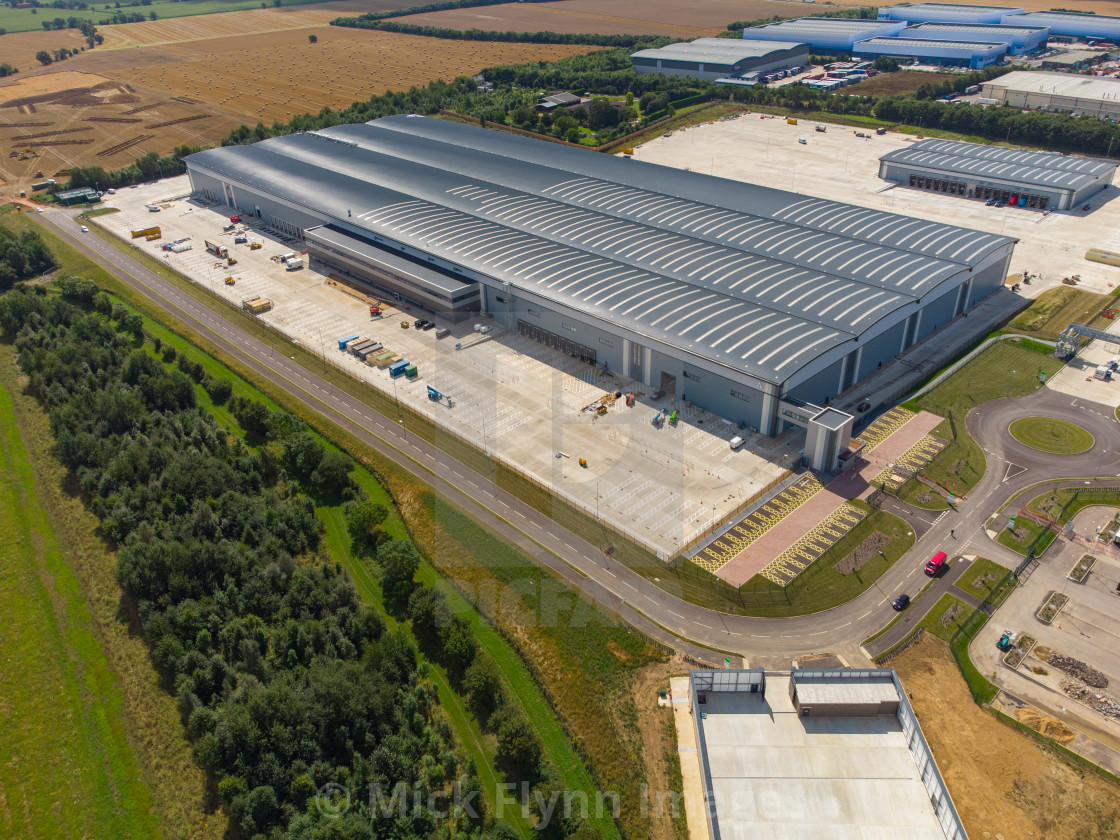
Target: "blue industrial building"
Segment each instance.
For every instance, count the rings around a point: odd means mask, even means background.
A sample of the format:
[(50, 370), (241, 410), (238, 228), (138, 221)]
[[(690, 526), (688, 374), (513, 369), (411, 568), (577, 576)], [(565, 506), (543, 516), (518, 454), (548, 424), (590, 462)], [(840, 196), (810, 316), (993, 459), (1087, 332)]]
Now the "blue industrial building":
[(1006, 55), (1009, 46), (1005, 43), (964, 41), (932, 40), (904, 37), (879, 37), (856, 43), (851, 51), (853, 55), (860, 58), (873, 59), (884, 55), (904, 61), (917, 61), (923, 64), (966, 67), (973, 69), (980, 69), (992, 65)]
[(873, 38), (899, 34), (905, 27), (905, 22), (867, 20), (842, 18), (804, 18), (790, 20), (744, 29), (744, 39), (792, 42), (807, 44), (813, 49), (850, 52), (855, 43)]
[(1002, 22), (1005, 15), (1023, 13), (1023, 8), (1010, 8), (1003, 6), (989, 6), (940, 3), (917, 3), (912, 4), (878, 8), (878, 17), (879, 21), (901, 21), (909, 23), (937, 22), (952, 23), (980, 24), (984, 23), (997, 24)]
[(1006, 13), (1001, 22), (1006, 25), (1047, 26), (1053, 35), (1070, 36), (1084, 39), (1113, 41), (1120, 42), (1120, 17), (1076, 12), (1039, 11), (1026, 13)]
[(905, 38), (941, 41), (964, 41), (1002, 43), (1007, 44), (1010, 55), (1019, 55), (1045, 48), (1050, 32), (1046, 26), (1016, 26), (993, 24), (963, 24), (932, 22), (918, 24), (907, 27), (902, 34)]

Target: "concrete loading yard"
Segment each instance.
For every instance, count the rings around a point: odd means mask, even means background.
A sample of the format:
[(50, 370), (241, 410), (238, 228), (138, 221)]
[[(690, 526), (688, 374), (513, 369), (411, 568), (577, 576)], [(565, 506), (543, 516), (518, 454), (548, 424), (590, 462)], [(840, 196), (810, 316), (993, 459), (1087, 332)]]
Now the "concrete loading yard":
[[(677, 402), (650, 399), (649, 388), (552, 350), (531, 339), (496, 328), (488, 336), (473, 332), (473, 320), (458, 325), (436, 322), (452, 332), (440, 340), (434, 330), (401, 329), (401, 322), (431, 315), (390, 306), (381, 319), (371, 319), (367, 302), (326, 285), (326, 278), (313, 270), (291, 271), (273, 258), (297, 250), (294, 244), (262, 229), (248, 228), (248, 243), (233, 244), (246, 226), (223, 232), (233, 213), (220, 206), (205, 208), (182, 198), (190, 189), (183, 177), (120, 192), (104, 203), (121, 211), (95, 220), (110, 232), (166, 262), (203, 287), (237, 305), (260, 296), (274, 303), (260, 319), (318, 355), (429, 417), (591, 513), (664, 558), (674, 556), (786, 473), (803, 446), (804, 432), (795, 428), (775, 440), (745, 433), (747, 444), (734, 453), (727, 442), (741, 431), (721, 418)], [(417, 366), (417, 378), (396, 377), (338, 349), (337, 340), (351, 335), (368, 336)], [(129, 231), (150, 225), (149, 203), (162, 205), (160, 241), (132, 240)], [(615, 391), (641, 393), (631, 408), (622, 397), (602, 416), (580, 409)], [(233, 267), (205, 250), (205, 238), (225, 245), (237, 262)], [(679, 409), (679, 423), (654, 426), (652, 420), (661, 408)], [(162, 252), (160, 245), (189, 237), (192, 248), (179, 253)], [(452, 398), (453, 407), (428, 399), (428, 385)]]

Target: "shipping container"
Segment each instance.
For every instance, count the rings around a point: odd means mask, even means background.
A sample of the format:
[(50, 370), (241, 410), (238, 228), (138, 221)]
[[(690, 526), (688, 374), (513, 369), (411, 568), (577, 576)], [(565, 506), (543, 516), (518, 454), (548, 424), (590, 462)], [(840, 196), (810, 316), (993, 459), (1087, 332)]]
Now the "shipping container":
[(339, 350), (345, 350), (346, 346), (349, 342), (354, 340), (359, 337), (356, 333), (348, 336), (338, 339), (338, 346)]
[(365, 337), (360, 341), (352, 343), (347, 346), (347, 351), (354, 355), (358, 355), (359, 351), (376, 343), (377, 342), (373, 339)]
[(401, 358), (392, 352), (387, 352), (376, 357), (375, 365), (380, 368), (387, 367)]
[(393, 362), (388, 369), (391, 377), (395, 378), (403, 374), (410, 363), (404, 359)]
[(412, 379), (417, 377), (418, 373), (417, 366), (414, 364), (409, 364), (404, 370), (404, 374), (407, 378)]
[(383, 345), (379, 342), (375, 342), (362, 348), (356, 355), (363, 360), (367, 360), (371, 355), (375, 356), (383, 350)]
[(161, 228), (157, 226), (153, 226), (148, 228), (133, 230), (131, 232), (132, 239), (149, 236), (153, 234), (161, 234)]

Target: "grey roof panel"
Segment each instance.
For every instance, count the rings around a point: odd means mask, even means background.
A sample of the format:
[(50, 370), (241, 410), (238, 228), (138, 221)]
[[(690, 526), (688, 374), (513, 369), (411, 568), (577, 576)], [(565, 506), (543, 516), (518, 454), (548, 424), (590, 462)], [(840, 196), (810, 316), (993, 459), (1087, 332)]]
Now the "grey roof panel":
[(1117, 163), (1098, 159), (1074, 157), (1051, 152), (1039, 152), (945, 140), (927, 139), (883, 155), (881, 161), (983, 179), (1001, 180), (1042, 187), (1076, 191), (1116, 168)]
[[(914, 220), (829, 202), (809, 207), (801, 196), (560, 147), (429, 119), (398, 117), (268, 140), (251, 146), (217, 148), (189, 157), (188, 165), (295, 203), (341, 228), (394, 240), (568, 307), (777, 384), (823, 353), (856, 339), (892, 313), (912, 310), (915, 301), (965, 277), (975, 261), (1012, 240), (935, 223)], [(899, 221), (908, 227), (893, 238), (882, 231)]]

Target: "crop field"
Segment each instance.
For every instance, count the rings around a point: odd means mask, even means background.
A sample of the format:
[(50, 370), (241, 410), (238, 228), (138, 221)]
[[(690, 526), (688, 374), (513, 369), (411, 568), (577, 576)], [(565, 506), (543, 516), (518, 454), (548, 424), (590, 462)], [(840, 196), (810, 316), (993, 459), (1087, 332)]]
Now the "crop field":
[[(64, 179), (72, 167), (94, 165), (118, 169), (151, 150), (164, 154), (179, 145), (214, 145), (240, 123), (270, 122), (327, 107), (342, 108), (373, 95), (476, 72), (494, 64), (554, 59), (590, 50), (586, 46), (447, 41), (327, 26), (342, 5), (356, 11), (399, 4), (400, 0), (373, 0), (301, 7), (282, 14), (278, 10), (252, 11), (106, 27), (106, 42), (118, 46), (91, 50), (36, 72), (23, 72), (0, 87), (0, 177), (15, 189), (41, 178)], [(7, 35), (0, 42), (31, 36)], [(310, 44), (308, 34), (316, 34), (317, 43)]]
[[(157, 94), (105, 76), (68, 69), (28, 76), (21, 73), (15, 81), (0, 87), (0, 177), (14, 186), (42, 178), (64, 179), (74, 165), (96, 165), (109, 169), (124, 166), (148, 151), (165, 152), (180, 144), (212, 145), (241, 121), (232, 115), (220, 115), (208, 104), (172, 93)], [(79, 60), (74, 58), (64, 66), (76, 69)]]
[[(94, 5), (85, 10), (41, 8), (34, 14), (30, 8), (16, 9), (5, 5), (0, 7), (0, 27), (11, 33), (42, 30), (42, 20), (58, 17), (68, 18), (72, 16), (84, 20), (98, 21), (107, 19), (116, 11), (127, 13), (139, 12), (145, 15), (152, 11), (161, 19), (206, 15), (242, 10), (259, 9), (259, 0), (156, 0), (152, 0), (150, 5), (137, 8), (123, 7), (118, 10)], [(407, 6), (407, 2), (390, 3), (385, 0), (361, 0), (361, 2), (346, 3), (346, 7), (363, 7), (362, 12), (385, 10)], [(320, 0), (283, 0), (284, 6), (297, 6), (307, 4), (318, 4)], [(324, 4), (334, 6), (336, 16), (338, 3)]]
[[(1120, 15), (1120, 3), (1116, 0), (1063, 0), (1061, 4), (1056, 4), (1051, 0), (992, 0), (985, 5), (1005, 6), (1024, 9), (1028, 11), (1045, 11), (1059, 7), (1063, 9), (1074, 11), (1094, 12), (1101, 15)], [(836, 5), (845, 6), (863, 6), (870, 5), (864, 0), (832, 0)], [(975, 6), (976, 0), (938, 0), (938, 2), (956, 3)]]
[(562, 0), (554, 3), (512, 4), (460, 9), (414, 15), (396, 18), (403, 23), (462, 29), (533, 31), (545, 30), (570, 33), (633, 34), (654, 34), (689, 38), (715, 35), (732, 22), (767, 18), (775, 16), (796, 17), (806, 14), (805, 4), (775, 0), (694, 0), (685, 11), (677, 0), (612, 0), (608, 4), (597, 0)]
[(472, 74), (494, 64), (553, 59), (588, 51), (590, 47), (466, 41), (440, 41), (414, 36), (324, 26), (313, 30), (319, 42), (310, 44), (307, 29), (230, 36), (129, 50), (115, 50), (81, 57), (87, 66), (121, 82), (205, 102), (250, 123), (266, 122), (328, 107), (340, 108), (389, 90), (403, 90), (440, 78), (449, 80), (461, 74)]

